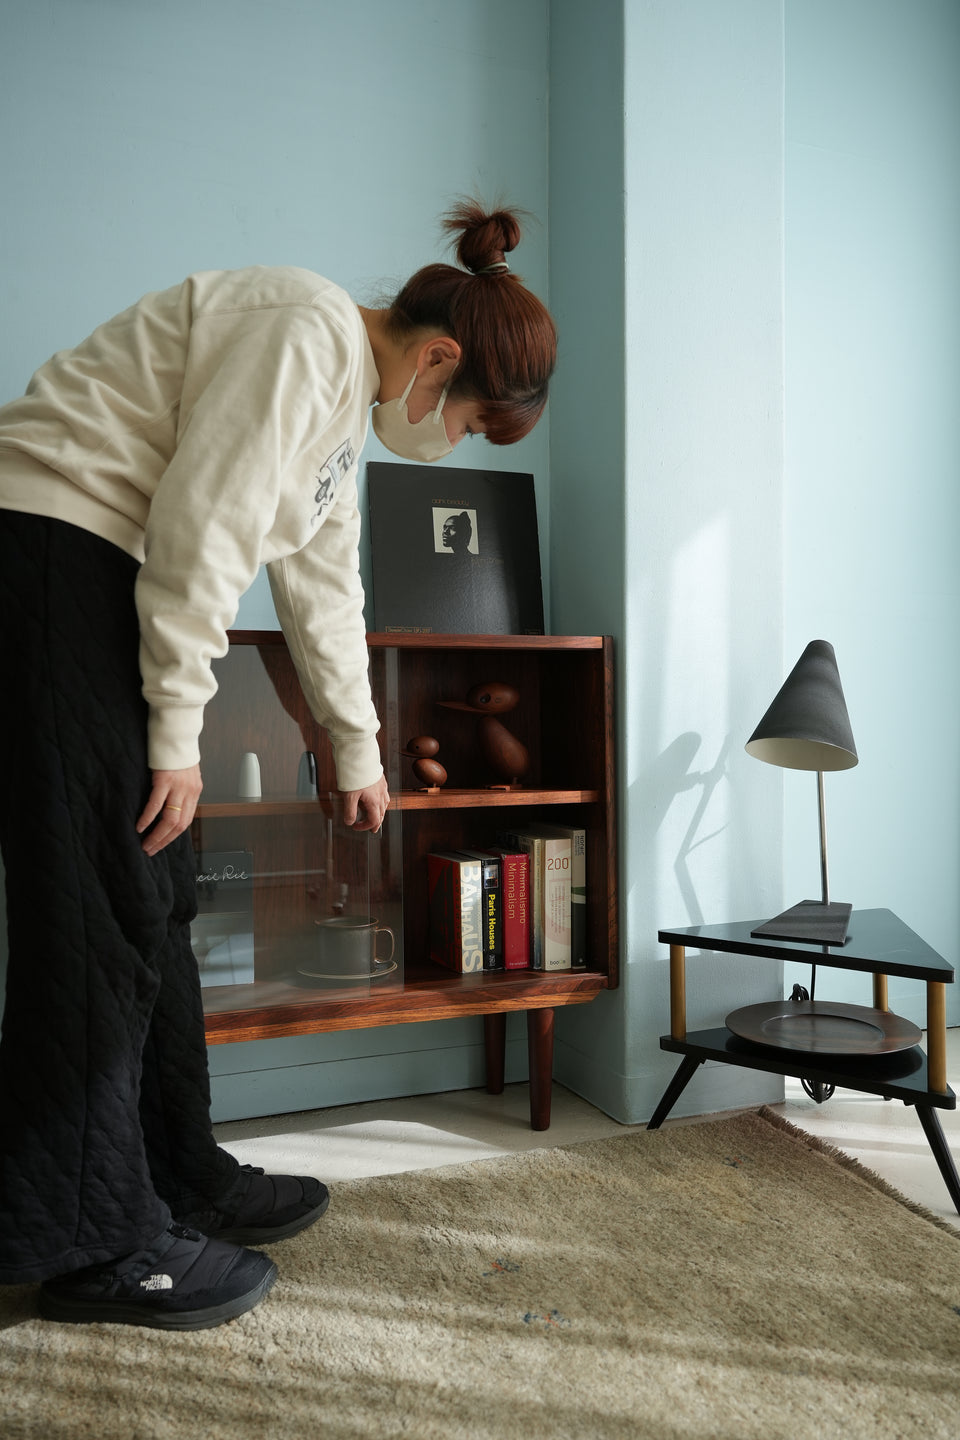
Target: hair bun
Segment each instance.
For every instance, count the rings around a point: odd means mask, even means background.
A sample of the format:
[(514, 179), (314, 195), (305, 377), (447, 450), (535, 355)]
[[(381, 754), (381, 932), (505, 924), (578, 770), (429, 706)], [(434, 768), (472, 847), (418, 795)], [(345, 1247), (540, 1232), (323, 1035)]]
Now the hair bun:
[(488, 213), (478, 201), (465, 197), (442, 219), (445, 230), (455, 239), (458, 264), (434, 262), (421, 268), (403, 285), (387, 311), (386, 322), (391, 339), (409, 344), (413, 338), (422, 344), (422, 332), (452, 337), (461, 347), (460, 361), (449, 393), (455, 397), (469, 398), (479, 404), (483, 431), (490, 444), (510, 445), (529, 433), (541, 415), (547, 400), (548, 384), (556, 362), (556, 326), (542, 302), (508, 269), (505, 257), (519, 242), (522, 227), (516, 211), (499, 208)]
[(459, 235), (456, 245), (457, 259), (463, 267), (475, 274), (483, 272), (502, 273), (509, 268), (504, 257), (518, 245), (522, 232), (517, 214), (505, 209), (499, 209), (489, 214), (477, 200), (465, 199), (457, 203), (444, 217), (444, 228), (452, 235)]

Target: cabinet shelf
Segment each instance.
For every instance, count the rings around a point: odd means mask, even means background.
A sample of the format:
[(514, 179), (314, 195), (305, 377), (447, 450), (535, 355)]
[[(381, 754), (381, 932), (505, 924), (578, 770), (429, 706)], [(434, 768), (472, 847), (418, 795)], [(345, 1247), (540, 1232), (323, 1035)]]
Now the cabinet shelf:
[(606, 638), (601, 636), (513, 635), (490, 634), (482, 635), (448, 634), (409, 634), (386, 632), (368, 632), (367, 641), (369, 648), (423, 651), (465, 651), (475, 654), (485, 651), (519, 651), (528, 655), (539, 651), (553, 653), (563, 650), (603, 650)]
[[(452, 810), (596, 803), (600, 793), (595, 789), (520, 789), (508, 791), (493, 789), (441, 789), (435, 794), (407, 789), (391, 796), (390, 810)], [(294, 797), (265, 797), (259, 800), (219, 800), (200, 802), (196, 814), (198, 819), (271, 817), (301, 815), (315, 815), (320, 802), (316, 798)]]
[(199, 820), (218, 818), (247, 818), (304, 815), (316, 815), (319, 802), (316, 797), (265, 797), (261, 799), (217, 800), (200, 802), (195, 815)]
[(521, 789), (508, 791), (492, 789), (441, 789), (435, 794), (404, 790), (391, 800), (391, 807), (403, 810), (440, 810), (500, 808), (507, 807), (595, 803), (598, 798), (598, 790), (556, 789)]
[[(472, 1015), (490, 1015), (534, 1008), (554, 1008), (591, 1002), (608, 984), (606, 976), (590, 971), (544, 973), (530, 970), (459, 976), (428, 964), (420, 968), (409, 967), (403, 985), (364, 991), (362, 999), (346, 990), (310, 993), (306, 998), (299, 987), (281, 982), (224, 988), (216, 1012), (206, 1016), (208, 1044), (218, 1044), (340, 1030), (369, 1028), (387, 1024), (412, 1023)], [(251, 1005), (252, 991), (256, 991), (256, 1003)]]

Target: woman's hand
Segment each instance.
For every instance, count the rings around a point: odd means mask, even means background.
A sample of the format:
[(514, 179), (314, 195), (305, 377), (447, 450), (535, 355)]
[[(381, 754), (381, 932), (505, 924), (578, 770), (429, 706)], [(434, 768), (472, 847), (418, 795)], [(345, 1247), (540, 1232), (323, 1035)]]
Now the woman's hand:
[(390, 799), (386, 778), (382, 776), (375, 784), (360, 790), (343, 792), (344, 807), (343, 818), (346, 825), (356, 829), (378, 831), (382, 824)]
[(142, 842), (142, 848), (147, 855), (152, 856), (158, 853), (187, 829), (193, 820), (202, 787), (200, 767), (196, 765), (187, 769), (153, 771), (153, 786), (146, 806), (136, 825), (137, 833), (141, 834), (153, 826)]

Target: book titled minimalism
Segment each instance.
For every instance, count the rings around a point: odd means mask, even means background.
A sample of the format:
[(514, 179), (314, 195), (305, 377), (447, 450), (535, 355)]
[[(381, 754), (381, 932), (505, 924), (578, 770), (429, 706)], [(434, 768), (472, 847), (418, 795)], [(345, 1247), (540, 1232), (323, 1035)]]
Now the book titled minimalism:
[(372, 575), (373, 626), (379, 632), (421, 634), (543, 634), (544, 624), (537, 515), (533, 476), (529, 474), (371, 461), (367, 466)]

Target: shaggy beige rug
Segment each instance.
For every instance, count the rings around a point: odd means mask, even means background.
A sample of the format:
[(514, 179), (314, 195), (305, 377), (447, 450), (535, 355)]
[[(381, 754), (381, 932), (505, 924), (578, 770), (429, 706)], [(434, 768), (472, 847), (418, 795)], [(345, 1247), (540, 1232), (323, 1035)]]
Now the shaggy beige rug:
[(174, 1440), (388, 1440), (508, 1440), (537, 1433), (555, 1440), (834, 1440), (955, 1440), (960, 1434), (960, 1234), (915, 1209), (853, 1163), (763, 1111), (738, 1117), (338, 1186), (328, 1216), (307, 1233), (274, 1247), (282, 1278), (261, 1307), (224, 1327), (185, 1335), (110, 1326), (63, 1326), (39, 1321), (32, 1287), (0, 1290), (0, 1434), (4, 1440)]

